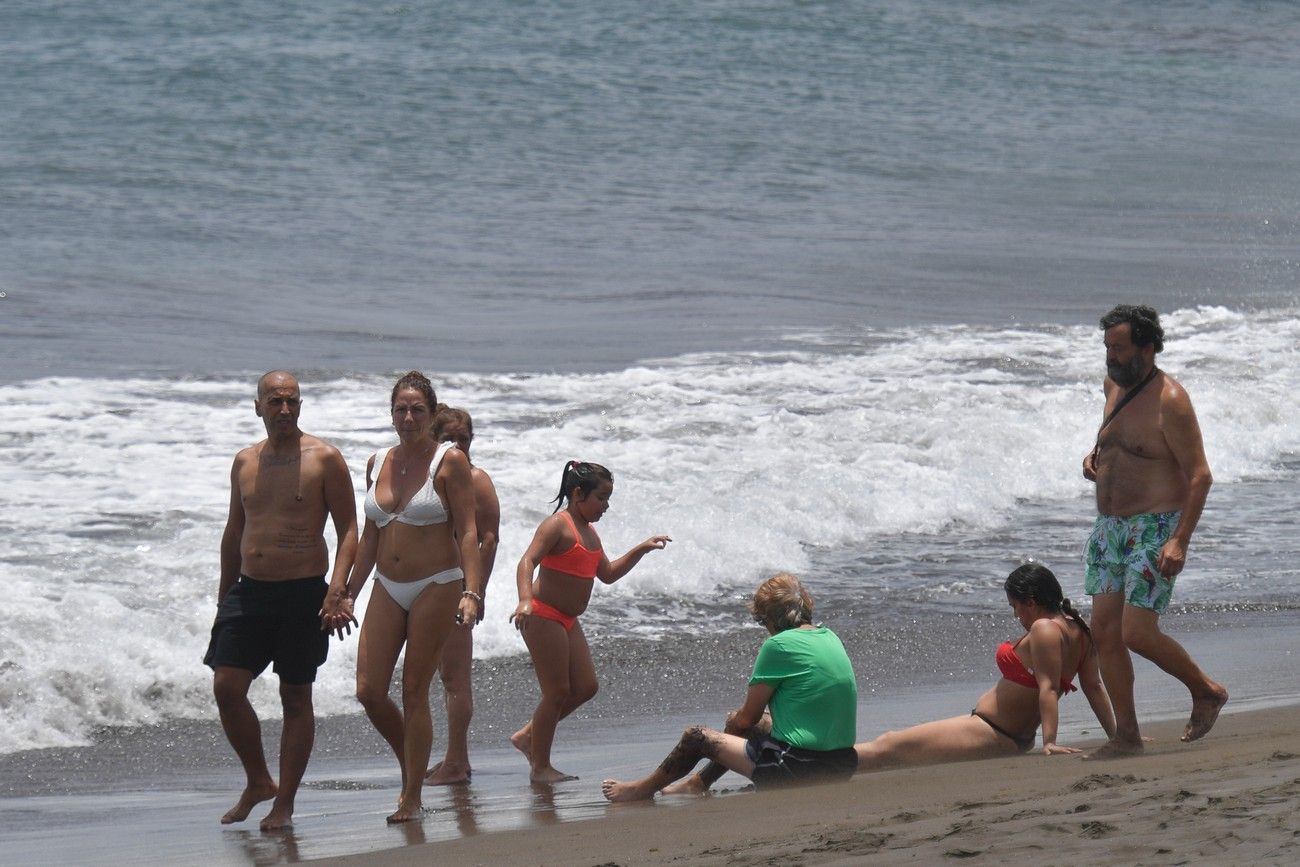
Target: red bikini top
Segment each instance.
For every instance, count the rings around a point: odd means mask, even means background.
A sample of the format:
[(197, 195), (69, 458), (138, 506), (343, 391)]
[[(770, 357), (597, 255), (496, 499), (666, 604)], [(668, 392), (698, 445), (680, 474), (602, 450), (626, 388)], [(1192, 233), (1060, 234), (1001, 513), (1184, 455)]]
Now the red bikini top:
[(590, 549), (583, 546), (580, 535), (571, 515), (566, 511), (561, 513), (569, 523), (575, 538), (573, 546), (560, 554), (551, 554), (542, 558), (540, 562), (541, 566), (585, 580), (594, 580), (603, 555), (602, 548)]
[[(1025, 636), (1023, 636), (1015, 642), (1005, 641), (998, 647), (995, 657), (997, 665), (1004, 678), (1014, 683), (1031, 688), (1038, 688), (1035, 676), (1024, 664), (1015, 652), (1015, 648)], [(1071, 679), (1063, 678), (1060, 685), (1060, 693), (1064, 694), (1078, 690)], [(1086, 654), (1086, 645), (1082, 645), (1080, 657), (1080, 667)], [(1053, 619), (1054, 623), (1064, 631), (1064, 627)]]

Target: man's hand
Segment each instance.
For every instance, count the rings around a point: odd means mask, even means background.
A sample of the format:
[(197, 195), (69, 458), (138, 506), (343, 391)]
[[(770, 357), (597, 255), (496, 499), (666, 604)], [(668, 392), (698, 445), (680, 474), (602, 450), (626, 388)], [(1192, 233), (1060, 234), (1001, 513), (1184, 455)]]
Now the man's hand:
[(1162, 547), (1156, 563), (1158, 570), (1163, 577), (1172, 578), (1178, 575), (1183, 569), (1185, 565), (1186, 552), (1183, 544), (1174, 538), (1170, 538)]
[(320, 612), (322, 630), (337, 634), (338, 639), (342, 640), (350, 633), (353, 626), (358, 625), (353, 609), (353, 599), (349, 596), (340, 594), (336, 596), (328, 596)]

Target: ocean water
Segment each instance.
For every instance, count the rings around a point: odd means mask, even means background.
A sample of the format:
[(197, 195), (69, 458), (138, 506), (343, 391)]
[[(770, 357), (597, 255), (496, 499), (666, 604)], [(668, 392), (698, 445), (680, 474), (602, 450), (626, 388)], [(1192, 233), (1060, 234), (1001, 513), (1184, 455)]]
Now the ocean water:
[[(0, 238), (0, 580), (11, 592), (0, 634), (0, 752), (88, 743), (101, 729), (213, 718), (209, 673), (200, 663), (213, 610), (230, 457), (263, 434), (249, 402), (257, 373), (285, 365), (303, 378), (303, 427), (341, 447), (360, 486), (366, 456), (392, 440), (385, 400), (396, 371), (424, 368), (445, 400), (475, 414), (474, 460), (494, 475), (503, 503), (502, 551), (477, 649), (485, 659), (510, 660), (524, 651), (506, 616), (513, 607), (512, 571), (569, 457), (602, 461), (615, 471), (615, 503), (600, 532), (614, 552), (661, 531), (676, 540), (596, 598), (585, 623), (599, 641), (679, 667), (709, 634), (745, 635), (742, 599), (764, 572), (786, 567), (807, 576), (827, 618), (892, 626), (854, 632), (864, 683), (891, 677), (870, 642), (916, 643), (926, 616), (1003, 617), (1000, 579), (1026, 557), (1047, 561), (1077, 597), (1091, 492), (1077, 469), (1100, 417), (1103, 359), (1096, 317), (1117, 301), (1146, 300), (1164, 311), (1169, 342), (1161, 362), (1194, 396), (1216, 482), (1176, 599), (1196, 611), (1300, 606), (1295, 515), (1300, 452), (1298, 413), (1300, 130), (1300, 9), (1284, 3), (887, 3), (452, 3), (379, 6), (334, 0), (297, 8), (258, 0), (171, 5), (90, 1), (73, 5), (6, 4), (0, 15)], [(353, 713), (353, 642), (336, 647), (316, 690), (320, 713)], [(276, 714), (273, 682), (256, 692), (259, 712)]]

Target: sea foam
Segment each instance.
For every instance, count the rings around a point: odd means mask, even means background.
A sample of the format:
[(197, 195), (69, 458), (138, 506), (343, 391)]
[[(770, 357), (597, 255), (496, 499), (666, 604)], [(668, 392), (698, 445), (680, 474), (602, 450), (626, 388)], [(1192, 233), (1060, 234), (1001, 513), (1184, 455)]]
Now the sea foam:
[[(597, 587), (593, 614), (602, 634), (657, 640), (671, 630), (709, 627), (654, 614), (675, 599), (685, 603), (739, 592), (767, 569), (805, 569), (819, 552), (852, 552), (907, 535), (996, 532), (1024, 503), (1076, 502), (1091, 491), (1078, 469), (1101, 417), (1102, 346), (1096, 328), (1050, 326), (997, 329), (956, 326), (873, 331), (848, 329), (790, 336), (768, 352), (692, 354), (602, 374), (433, 374), (441, 400), (470, 409), (475, 419), (474, 461), (493, 475), (502, 505), (501, 544), (484, 623), (475, 631), (478, 654), (491, 657), (525, 650), (507, 617), (515, 606), (514, 567), (537, 525), (548, 513), (566, 459), (596, 460), (610, 467), (616, 480), (611, 510), (597, 527), (613, 556), (651, 534), (666, 533), (675, 539), (615, 585)], [(143, 724), (166, 717), (211, 717), (210, 673), (200, 664), (215, 607), (219, 544), (228, 502), (230, 461), (237, 450), (265, 435), (252, 407), (253, 376), (204, 380), (50, 378), (0, 387), (7, 415), (0, 429), (0, 476), (7, 494), (0, 579), (9, 590), (8, 622), (0, 636), (0, 705), (7, 720), (0, 751), (85, 742), (94, 726)], [(1300, 317), (1294, 310), (1243, 312), (1214, 307), (1177, 311), (1165, 317), (1170, 340), (1160, 361), (1193, 395), (1220, 497), (1251, 480), (1295, 478), (1299, 453)], [(389, 376), (304, 377), (302, 427), (339, 445), (349, 462), (360, 501), (367, 455), (395, 440), (388, 422)], [(356, 637), (334, 647), (316, 688), (320, 713), (351, 712)], [(262, 678), (253, 693), (260, 713), (277, 714), (274, 678)], [(646, 617), (606, 616), (610, 611), (647, 611)], [(970, 592), (958, 579), (945, 592)], [(1183, 601), (1199, 598), (1192, 580)]]

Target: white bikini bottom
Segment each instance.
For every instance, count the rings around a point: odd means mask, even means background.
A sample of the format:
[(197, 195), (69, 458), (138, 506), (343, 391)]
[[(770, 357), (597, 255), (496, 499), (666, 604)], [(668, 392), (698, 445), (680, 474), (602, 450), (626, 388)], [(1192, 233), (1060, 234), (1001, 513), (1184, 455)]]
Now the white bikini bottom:
[(432, 575), (412, 581), (396, 581), (387, 577), (376, 571), (375, 576), (385, 589), (390, 597), (405, 611), (409, 611), (417, 598), (430, 584), (446, 584), (456, 581), (463, 581), (463, 573), (461, 567), (453, 567)]

